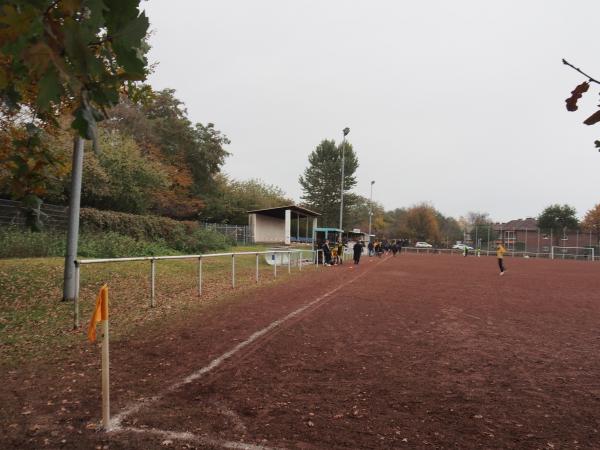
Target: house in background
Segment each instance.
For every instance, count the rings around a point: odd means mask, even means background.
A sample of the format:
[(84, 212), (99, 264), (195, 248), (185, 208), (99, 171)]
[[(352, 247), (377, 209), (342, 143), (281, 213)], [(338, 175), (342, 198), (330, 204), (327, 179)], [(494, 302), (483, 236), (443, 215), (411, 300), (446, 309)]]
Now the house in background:
[(496, 235), (496, 240), (502, 240), (508, 250), (542, 253), (550, 252), (552, 245), (564, 247), (596, 247), (598, 240), (598, 234), (590, 231), (570, 230), (566, 230), (561, 236), (557, 237), (538, 228), (537, 220), (534, 218), (527, 218), (513, 220), (503, 223), (495, 223), (492, 228)]

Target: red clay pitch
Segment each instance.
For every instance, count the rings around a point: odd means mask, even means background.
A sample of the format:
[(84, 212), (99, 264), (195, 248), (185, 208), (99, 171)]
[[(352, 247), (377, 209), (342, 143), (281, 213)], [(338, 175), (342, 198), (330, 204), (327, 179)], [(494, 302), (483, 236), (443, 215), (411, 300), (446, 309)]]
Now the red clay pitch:
[[(99, 378), (88, 377), (69, 393), (79, 401), (54, 426), (73, 428), (58, 448), (90, 448), (107, 443), (111, 448), (299, 448), (303, 449), (362, 448), (600, 448), (600, 263), (535, 260), (506, 258), (507, 274), (499, 278), (495, 258), (403, 254), (385, 259), (366, 258), (354, 269), (348, 264), (303, 274), (287, 283), (257, 289), (167, 328), (163, 335), (117, 343), (111, 348), (113, 413), (117, 414), (132, 406), (139, 408), (122, 417), (122, 429), (108, 434), (87, 429), (85, 424), (99, 419)], [(199, 375), (197, 371), (245, 341), (255, 332), (313, 302), (310, 306), (254, 339), (213, 369)], [(3, 448), (43, 442), (44, 435), (2, 435)], [(192, 382), (176, 385), (192, 373), (198, 375)], [(96, 354), (74, 364), (95, 363)], [(40, 372), (41, 386), (54, 381)], [(47, 448), (56, 448), (49, 434)], [(42, 403), (44, 390), (36, 392)], [(21, 394), (32, 401), (32, 394)]]

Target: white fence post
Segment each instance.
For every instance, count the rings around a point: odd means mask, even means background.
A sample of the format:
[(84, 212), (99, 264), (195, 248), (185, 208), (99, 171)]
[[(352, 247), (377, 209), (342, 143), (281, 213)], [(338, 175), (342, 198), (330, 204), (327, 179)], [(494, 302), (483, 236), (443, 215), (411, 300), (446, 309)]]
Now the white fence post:
[(277, 275), (277, 262), (276, 255), (277, 254), (273, 253), (274, 267), (274, 277), (278, 276)]
[(198, 296), (201, 296), (202, 294), (202, 267), (203, 263), (202, 261), (202, 257), (201, 255), (198, 259)]
[(259, 255), (257, 252), (256, 257), (256, 283), (260, 282), (259, 281)]
[(102, 353), (101, 360), (102, 372), (101, 376), (102, 380), (102, 423), (105, 431), (111, 431), (110, 416), (110, 389), (109, 372), (110, 368), (109, 359), (109, 322), (107, 317), (102, 324), (103, 335), (102, 346)]
[(150, 307), (155, 307), (155, 259), (151, 259), (151, 292)]
[(79, 263), (75, 260), (75, 293), (73, 301), (74, 303), (74, 329), (79, 328), (79, 304), (80, 282), (80, 267)]
[(292, 273), (291, 272), (291, 251), (289, 251), (288, 254), (288, 274)]
[(232, 254), (232, 288), (235, 288), (235, 254)]

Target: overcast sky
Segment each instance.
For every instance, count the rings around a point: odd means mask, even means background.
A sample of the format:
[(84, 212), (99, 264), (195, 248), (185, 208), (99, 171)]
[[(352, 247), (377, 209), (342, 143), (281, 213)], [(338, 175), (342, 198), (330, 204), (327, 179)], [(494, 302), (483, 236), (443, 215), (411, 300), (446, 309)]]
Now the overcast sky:
[(493, 2), (477, 0), (385, 1), (314, 0), (292, 1), (277, 0), (233, 1), (151, 0), (144, 4), (154, 32), (150, 60), (159, 63), (149, 82), (156, 88), (174, 88), (187, 106), (191, 121), (212, 122), (232, 140), (225, 172), (238, 179), (258, 178), (281, 187), (298, 202), (301, 192), (297, 179), (307, 165), (307, 156), (323, 138), (340, 140), (343, 127), (350, 127), (349, 139), (359, 157), (356, 192), (368, 197), (370, 180), (376, 180), (373, 197), (388, 209), (428, 201), (446, 215), (459, 216), (469, 211), (487, 212), (497, 221), (536, 215), (550, 203), (568, 203), (575, 206), (580, 216), (600, 201), (600, 154), (594, 148), (594, 140), (600, 138), (600, 125), (588, 127), (580, 123), (597, 108), (600, 86), (593, 86), (576, 113), (567, 113), (563, 101), (583, 78), (560, 62), (563, 57), (600, 79), (598, 34), (599, 0), (506, 0)]

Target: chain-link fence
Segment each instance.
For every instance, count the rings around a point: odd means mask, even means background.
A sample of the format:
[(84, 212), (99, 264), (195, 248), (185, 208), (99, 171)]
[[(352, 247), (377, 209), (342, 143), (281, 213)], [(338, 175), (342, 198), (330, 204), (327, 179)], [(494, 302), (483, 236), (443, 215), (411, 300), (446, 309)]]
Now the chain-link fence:
[[(27, 216), (30, 212), (22, 202), (0, 199), (0, 226), (24, 228), (26, 226)], [(46, 204), (42, 204), (40, 209), (41, 215), (40, 219), (46, 229), (66, 229), (68, 221), (68, 208), (64, 206), (59, 206)]]
[(227, 236), (238, 244), (243, 245), (250, 245), (254, 243), (254, 238), (252, 234), (248, 225), (237, 225), (223, 224), (211, 223), (203, 222), (203, 228), (211, 230), (223, 234)]
[(599, 241), (599, 235), (593, 231), (587, 230), (570, 230), (566, 229), (557, 234), (553, 230), (548, 231), (537, 228), (528, 228), (506, 227), (501, 224), (485, 224), (473, 227), (468, 231), (464, 231), (462, 239), (455, 241), (446, 238), (441, 245), (424, 248), (413, 248), (409, 246), (405, 251), (409, 252), (430, 253), (442, 253), (459, 254), (463, 252), (464, 246), (468, 246), (470, 254), (494, 255), (497, 244), (501, 241), (507, 251), (507, 255), (535, 258), (542, 258), (561, 259), (600, 260)]

